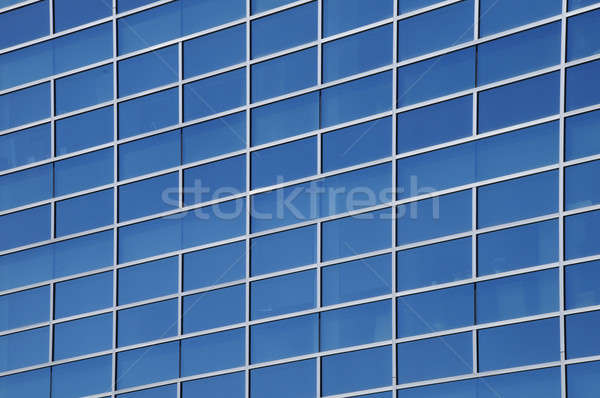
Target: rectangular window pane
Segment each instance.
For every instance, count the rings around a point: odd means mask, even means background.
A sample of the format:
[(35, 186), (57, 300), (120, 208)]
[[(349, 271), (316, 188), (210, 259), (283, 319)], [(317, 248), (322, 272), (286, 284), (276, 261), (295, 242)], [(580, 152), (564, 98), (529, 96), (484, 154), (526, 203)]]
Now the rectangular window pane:
[(245, 359), (245, 329), (242, 328), (181, 340), (181, 376), (183, 377), (237, 367), (244, 365)]
[(185, 291), (195, 289), (204, 288), (210, 286), (242, 279), (246, 276), (245, 272), (246, 246), (244, 241), (188, 253), (183, 254), (183, 288)]
[(594, 76), (597, 76), (600, 72), (600, 61), (593, 61), (568, 68), (566, 72), (566, 110), (569, 111), (575, 109), (600, 103), (599, 84), (595, 82)]
[(108, 17), (112, 14), (112, 4), (108, 4), (103, 0), (92, 0), (85, 3), (79, 0), (56, 0), (54, 3), (54, 28), (55, 32), (64, 30), (96, 20), (103, 18)]
[(118, 353), (116, 362), (117, 376), (117, 384), (116, 388), (120, 389), (177, 378), (179, 375), (179, 341), (175, 341), (167, 343), (156, 345), (149, 349), (146, 347)]
[(49, 334), (48, 327), (44, 327), (1, 336), (0, 337), (0, 351), (2, 354), (2, 359), (0, 362), (0, 371), (7, 371), (15, 369), (22, 368), (48, 362), (48, 348)]
[(600, 136), (596, 133), (600, 127), (600, 111), (593, 111), (570, 117), (565, 119), (565, 159), (570, 160), (595, 154), (600, 153)]
[(97, 186), (109, 184), (113, 182), (113, 148), (109, 148), (101, 150), (56, 162), (54, 166), (55, 174), (54, 188), (56, 197), (74, 192), (88, 189)]
[[(62, 236), (67, 235), (112, 224), (114, 220), (113, 190), (109, 189), (57, 202), (55, 210), (55, 219), (56, 236)], [(93, 209), (92, 213), (89, 209)]]
[(178, 198), (179, 186), (178, 172), (168, 174), (148, 179), (125, 185), (119, 186), (119, 220), (124, 221), (178, 208), (179, 202)]
[(265, 186), (279, 184), (286, 181), (293, 180), (316, 174), (317, 170), (317, 142), (316, 137), (310, 137), (304, 139), (277, 146), (256, 151), (251, 154), (252, 169), (251, 178), (253, 189)]
[[(61, 155), (110, 142), (114, 139), (113, 107), (109, 106), (92, 111), (57, 120), (55, 126), (56, 154)], [(80, 133), (85, 130), (85, 134)]]
[(600, 326), (600, 311), (594, 311), (566, 316), (566, 331), (567, 359), (597, 355), (600, 353), (600, 344), (598, 334), (594, 333), (590, 333), (590, 331), (597, 330)]
[(55, 102), (56, 108), (55, 113), (58, 115), (104, 102), (109, 101), (113, 99), (113, 65), (107, 65), (100, 67), (85, 71), (56, 80), (55, 85)]
[(495, 0), (481, 0), (480, 7), (480, 35), (485, 36), (521, 25), (546, 18), (560, 13), (562, 9), (562, 4), (561, 0), (531, 0), (525, 3), (520, 0), (504, 0), (500, 2), (495, 2)]
[(206, 292), (184, 297), (183, 302), (183, 332), (188, 333), (200, 330), (210, 329), (232, 324), (243, 322), (245, 319), (245, 285), (237, 285), (235, 286)]
[[(595, 33), (597, 26), (600, 21), (600, 10), (594, 10), (589, 12), (583, 13), (572, 17), (567, 20), (567, 61), (571, 61), (580, 58), (597, 54), (600, 50), (600, 41)], [(591, 4), (593, 1), (586, 0)]]
[(570, 210), (581, 207), (585, 207), (594, 205), (600, 203), (600, 186), (594, 182), (600, 174), (600, 161), (595, 161), (569, 167), (565, 169), (565, 206), (566, 210)]
[(40, 166), (13, 173), (0, 176), (0, 210), (4, 210), (48, 199), (52, 196), (53, 170), (52, 163)]
[(178, 80), (178, 49), (176, 45), (173, 45), (120, 61), (118, 63), (118, 96), (122, 97), (142, 91), (174, 82)]
[(38, 126), (33, 127), (13, 133), (0, 136), (0, 171), (5, 170), (40, 161), (50, 157), (51, 144), (50, 143), (50, 124), (43, 124)]
[(182, 160), (184, 164), (217, 156), (229, 152), (240, 150), (246, 147), (246, 112), (241, 112), (205, 122), (185, 127), (182, 130)]
[(82, 313), (90, 312), (113, 306), (113, 273), (109, 271), (103, 273), (62, 282), (56, 284), (54, 294), (54, 304), (55, 308), (54, 313), (55, 319), (63, 318)]
[(251, 274), (252, 276), (275, 272), (304, 265), (316, 263), (317, 237), (316, 226), (313, 225), (305, 227), (263, 236), (252, 239), (250, 249), (251, 258), (250, 256)]
[(316, 391), (316, 363), (315, 359), (307, 360), (259, 368), (251, 370), (250, 375), (250, 396), (258, 398), (272, 398), (279, 397), (296, 398), (315, 397)]
[(178, 257), (171, 257), (163, 259), (124, 268), (118, 269), (118, 304), (122, 305), (157, 297), (177, 293), (178, 287)]
[[(228, 196), (239, 194), (246, 191), (246, 157), (242, 155), (198, 166), (184, 170), (184, 195), (183, 200), (185, 206), (206, 201), (213, 200)], [(173, 186), (177, 187), (177, 183)]]
[[(318, 326), (319, 322), (318, 313), (299, 317), (286, 319), (274, 322), (264, 323), (252, 326), (250, 331), (251, 335), (251, 362), (256, 363), (270, 361), (288, 357), (296, 356), (313, 353), (318, 351)], [(243, 347), (239, 350), (243, 353)]]
[(0, 378), (0, 391), (9, 396), (50, 396), (50, 367), (39, 369), (7, 376)]
[(593, 391), (597, 391), (600, 386), (600, 378), (598, 377), (600, 374), (600, 361), (569, 365), (567, 368), (567, 389), (569, 398), (593, 398)]
[(393, 2), (388, 0), (372, 0), (368, 2), (361, 0), (323, 0), (323, 36), (329, 36), (361, 26), (366, 25), (393, 16)]
[(50, 87), (49, 83), (44, 83), (7, 94), (0, 95), (0, 113), (2, 117), (0, 120), (0, 130), (8, 129), (42, 119), (50, 117)]
[[(93, 358), (75, 362), (66, 363), (52, 367), (51, 387), (52, 395), (57, 397), (93, 395), (111, 391), (111, 381), (112, 355), (106, 355), (99, 357)], [(72, 382), (74, 375), (77, 375), (77, 383)]]
[(119, 138), (125, 138), (146, 132), (163, 128), (178, 123), (178, 88), (174, 88), (141, 97), (135, 99), (120, 103), (118, 108), (119, 114), (118, 124), (119, 134)]
[(0, 223), (3, 227), (0, 231), (0, 251), (26, 245), (33, 243), (50, 239), (51, 218), (50, 215), (50, 205), (46, 205), (0, 216)]
[(569, 259), (594, 255), (600, 253), (600, 247), (597, 242), (597, 237), (600, 236), (600, 211), (594, 211), (575, 215), (565, 218), (565, 258)]
[(166, 169), (180, 165), (180, 147), (181, 145), (180, 130), (176, 130), (123, 144), (119, 146), (119, 179), (122, 180), (157, 171), (162, 169)]
[(54, 326), (54, 360), (58, 360), (112, 349), (112, 328), (113, 322), (111, 313), (88, 317), (68, 322), (59, 323)]
[(220, 393), (225, 398), (244, 398), (245, 394), (245, 372), (240, 372), (229, 374), (200, 379), (182, 383), (182, 398), (191, 398), (204, 395), (212, 397), (218, 397)]
[[(0, 49), (12, 46), (42, 37), (50, 33), (49, 22), (49, 10), (50, 6), (48, 1), (40, 1), (14, 9), (0, 14)], [(0, 3), (0, 8), (3, 7)]]
[(0, 331), (4, 331), (38, 323), (44, 322), (49, 320), (50, 306), (50, 291), (49, 286), (44, 286), (15, 293), (0, 296)]
[(245, 68), (235, 70), (211, 77), (191, 83), (186, 84), (183, 88), (184, 114), (184, 120), (187, 121), (208, 116), (217, 113), (242, 106), (246, 104), (246, 77)]
[(251, 305), (251, 319), (258, 319), (313, 308), (316, 304), (316, 274), (315, 270), (305, 271), (273, 278), (261, 280), (252, 283), (250, 287)]
[(565, 268), (565, 304), (567, 309), (589, 306), (600, 304), (600, 285), (596, 283), (600, 275), (600, 262), (594, 261), (569, 266)]

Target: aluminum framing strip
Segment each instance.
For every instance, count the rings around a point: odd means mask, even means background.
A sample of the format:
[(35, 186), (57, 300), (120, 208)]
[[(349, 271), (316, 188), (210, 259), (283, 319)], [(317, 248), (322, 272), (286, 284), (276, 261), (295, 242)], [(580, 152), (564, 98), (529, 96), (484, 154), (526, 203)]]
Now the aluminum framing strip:
[[(317, 0), (317, 54), (317, 85), (322, 85), (323, 81), (323, 1)], [(315, 302), (317, 307), (322, 307), (322, 273), (321, 269), (322, 253), (322, 231), (323, 227), (321, 222), (316, 223), (316, 257), (317, 265), (315, 270), (316, 276), (316, 300)], [(315, 360), (316, 381), (315, 384), (316, 388), (315, 397), (318, 398), (322, 396), (322, 362), (320, 358)], [(322, 133), (318, 132), (316, 136), (317, 144), (317, 174), (322, 174), (323, 170), (323, 154)], [(319, 105), (319, 118), (318, 125), (321, 126), (321, 114)], [(251, 197), (249, 194), (249, 204)], [(248, 228), (252, 227), (249, 223)], [(249, 110), (246, 114), (250, 114)], [(247, 208), (251, 211), (251, 207)], [(320, 331), (316, 332), (320, 335)], [(251, 229), (246, 230), (251, 232)]]
[[(250, 321), (250, 303), (251, 295), (249, 282), (251, 275), (251, 249), (250, 251), (251, 240), (247, 235), (244, 239), (245, 244), (244, 251), (245, 279), (244, 283), (245, 293), (245, 317), (244, 334), (245, 338), (244, 343), (244, 397), (250, 398), (251, 394), (250, 385), (250, 372), (248, 368), (251, 362), (251, 357), (250, 328), (248, 325)], [(246, 15), (245, 48), (246, 56), (245, 60), (246, 92), (246, 104), (251, 103), (252, 88), (251, 81), (251, 68), (249, 63), (252, 58), (252, 47), (251, 43), (252, 35), (252, 24), (249, 18), (252, 12), (252, 0), (246, 0)], [(245, 164), (245, 175), (246, 189), (249, 190), (252, 182), (251, 177), (251, 156), (248, 151), (251, 146), (251, 120), (249, 111), (245, 111), (245, 144), (244, 148)], [(251, 224), (251, 196), (248, 194), (244, 196), (245, 206), (245, 230), (250, 232)]]
[[(398, 20), (395, 18), (392, 26), (393, 32), (393, 62), (398, 62)], [(393, 338), (397, 338), (397, 299), (392, 299), (391, 329)], [(391, 282), (392, 286), (391, 291), (396, 293), (397, 289), (397, 257), (395, 253), (391, 254), (392, 269)], [(396, 116), (391, 116), (392, 126), (392, 153), (397, 154), (398, 125)], [(395, 71), (392, 74), (392, 99), (393, 109), (398, 108), (398, 87), (397, 83), (398, 75)], [(397, 376), (397, 352), (396, 347), (392, 347), (392, 385), (396, 385), (398, 381)], [(392, 164), (391, 185), (393, 192), (397, 192), (397, 168), (395, 164)], [(392, 245), (397, 246), (397, 224), (394, 219), (391, 224)], [(395, 17), (399, 12), (399, 2), (394, 0), (393, 11)], [(396, 210), (394, 207), (392, 210), (395, 218)]]

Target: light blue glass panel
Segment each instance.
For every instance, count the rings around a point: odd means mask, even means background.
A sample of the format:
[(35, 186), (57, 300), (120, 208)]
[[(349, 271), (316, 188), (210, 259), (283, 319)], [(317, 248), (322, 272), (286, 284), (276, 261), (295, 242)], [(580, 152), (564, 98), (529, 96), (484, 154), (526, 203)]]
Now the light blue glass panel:
[(195, 0), (181, 0), (182, 28), (182, 34), (187, 35), (220, 25), (230, 21), (236, 20), (246, 16), (246, 0), (206, 0), (199, 2)]
[(94, 0), (83, 2), (79, 0), (57, 0), (53, 2), (54, 10), (54, 28), (55, 32), (64, 30), (96, 20), (111, 16), (112, 12), (112, 4), (108, 3), (104, 0)]
[(582, 8), (582, 7), (590, 5), (595, 4), (599, 1), (597, 0), (568, 0), (568, 9), (569, 11), (574, 10), (578, 8)]
[(119, 179), (122, 180), (157, 171), (162, 169), (166, 169), (180, 165), (181, 161), (181, 145), (180, 130), (176, 130), (156, 135), (143, 139), (126, 143), (119, 146)]
[(242, 149), (246, 147), (246, 112), (241, 112), (205, 122), (185, 127), (182, 130), (182, 148), (183, 164), (200, 160)]
[(246, 156), (242, 155), (198, 166), (184, 170), (183, 177), (183, 190), (184, 188), (183, 201), (185, 206), (229, 196), (239, 194), (246, 191)]
[(592, 311), (583, 313), (570, 315), (566, 317), (566, 337), (567, 359), (597, 355), (600, 353), (600, 342), (597, 334), (589, 331), (597, 330), (600, 326), (600, 311)]
[(8, 397), (15, 396), (47, 397), (50, 396), (50, 367), (44, 368), (2, 377), (0, 379), (0, 395)]
[(504, 0), (500, 1), (490, 0), (480, 0), (480, 24), (480, 35), (485, 36), (521, 25), (546, 18), (561, 13), (562, 7), (562, 0), (530, 0), (526, 2), (519, 0)]
[(134, 392), (126, 394), (120, 394), (116, 396), (119, 398), (177, 398), (177, 384), (171, 384), (169, 385), (163, 386)]
[(104, 356), (58, 365), (52, 367), (51, 388), (53, 398), (72, 398), (103, 393), (111, 391), (112, 367), (112, 359), (111, 355)]
[(13, 329), (32, 324), (44, 322), (49, 320), (50, 304), (50, 295), (49, 286), (43, 286), (41, 287), (10, 294), (0, 296), (0, 331)]
[(179, 188), (178, 186), (179, 182), (178, 173), (172, 173), (159, 176), (125, 185), (119, 186), (119, 220), (124, 221), (170, 210), (178, 207), (179, 203), (178, 196)]
[(583, 157), (595, 154), (600, 153), (600, 136), (597, 132), (600, 128), (600, 111), (593, 111), (570, 117), (565, 119), (565, 160), (571, 160), (579, 157)]
[(567, 21), (567, 62), (575, 59), (593, 55), (600, 52), (600, 40), (597, 35), (597, 27), (600, 22), (600, 10), (591, 11), (571, 17)]
[(600, 203), (600, 186), (594, 182), (600, 174), (600, 161), (594, 161), (573, 166), (565, 169), (565, 206), (566, 210), (571, 210), (576, 208), (594, 205)]
[(569, 365), (567, 368), (567, 389), (569, 398), (594, 398), (594, 396), (600, 387), (600, 361)]
[(181, 219), (170, 217), (165, 217), (126, 226), (119, 228), (118, 235), (118, 252), (119, 262), (123, 263), (146, 257), (181, 249)]
[(273, 8), (279, 7), (291, 3), (295, 0), (251, 0), (251, 10), (252, 14), (255, 14), (263, 12)]
[(237, 285), (235, 286), (201, 293), (194, 295), (184, 297), (183, 304), (183, 332), (187, 333), (195, 331), (215, 328), (231, 324), (241, 323), (245, 320), (245, 285)]
[(317, 172), (317, 142), (316, 137), (311, 137), (258, 151), (252, 152), (251, 157), (252, 166), (251, 173), (252, 189), (270, 185), (280, 184), (286, 181), (293, 180), (312, 175)]
[(0, 231), (0, 251), (30, 244), (36, 242), (50, 239), (51, 218), (49, 205), (45, 205), (9, 214), (0, 217), (0, 223), (3, 227)]
[(110, 230), (55, 243), (52, 247), (53, 253), (54, 273), (55, 277), (61, 277), (113, 265), (113, 232)]
[(49, 83), (43, 83), (38, 85), (1, 95), (0, 96), (0, 130), (7, 129), (39, 120), (50, 117), (50, 88)]
[(436, 4), (442, 2), (439, 0), (397, 0), (398, 4), (398, 8), (399, 14), (406, 13), (410, 11), (416, 10)]
[(55, 80), (55, 102), (56, 106), (55, 113), (58, 115), (104, 102), (109, 101), (113, 99), (113, 65), (108, 65), (82, 72), (59, 79)]
[(113, 107), (109, 106), (67, 118), (57, 120), (55, 126), (56, 154), (61, 155), (87, 148), (107, 143), (114, 139)]
[(178, 257), (172, 257), (124, 268), (118, 269), (118, 304), (121, 305), (176, 293), (178, 289)]
[(246, 29), (245, 24), (239, 25), (183, 42), (183, 72), (186, 79), (196, 75), (200, 75), (218, 69), (244, 62), (246, 59)]
[(120, 389), (157, 382), (163, 380), (173, 379), (179, 377), (179, 355), (180, 345), (179, 341), (166, 343), (127, 351), (118, 352), (117, 357), (116, 370), (117, 388)]
[(34, 329), (6, 335), (0, 337), (0, 371), (4, 372), (15, 369), (31, 366), (48, 362), (48, 355), (49, 331), (47, 326), (42, 328)]
[(330, 36), (338, 33), (365, 25), (393, 16), (393, 0), (373, 0), (366, 2), (363, 0), (323, 0), (323, 36)]
[(52, 163), (40, 166), (13, 173), (0, 176), (0, 210), (4, 210), (48, 199), (52, 196), (53, 168)]
[(305, 227), (263, 236), (252, 239), (250, 249), (251, 255), (250, 260), (251, 272), (252, 276), (279, 271), (304, 265), (316, 263), (316, 252), (317, 248), (316, 233), (316, 226), (313, 225)]
[(118, 120), (119, 138), (126, 138), (149, 131), (163, 128), (178, 123), (178, 88), (174, 88), (155, 93), (120, 103), (118, 107), (119, 116)]
[(245, 359), (245, 329), (242, 328), (181, 340), (181, 376), (183, 377), (237, 367), (244, 365)]
[(201, 80), (186, 84), (183, 88), (183, 116), (185, 121), (191, 120), (204, 117), (242, 106), (246, 104), (246, 75), (245, 68), (241, 68), (233, 71), (228, 72)]
[(242, 279), (245, 277), (245, 265), (246, 253), (244, 240), (226, 245), (211, 248), (199, 251), (187, 253), (183, 254), (183, 290), (189, 290), (201, 288)]
[(245, 372), (239, 372), (237, 373), (227, 374), (213, 377), (200, 379), (182, 383), (182, 398), (193, 398), (199, 396), (206, 395), (215, 398), (245, 398)]
[(113, 276), (111, 271), (80, 278), (57, 283), (54, 290), (54, 315), (55, 319), (61, 318), (102, 309), (113, 306)]
[(50, 124), (44, 124), (33, 127), (13, 133), (0, 136), (0, 171), (5, 170), (40, 161), (50, 157), (50, 152), (51, 148), (50, 141)]
[(600, 247), (598, 244), (597, 237), (600, 236), (600, 211), (594, 211), (575, 215), (565, 218), (565, 258), (569, 259), (594, 255), (600, 253)]
[(54, 186), (55, 195), (59, 196), (101, 185), (109, 184), (113, 182), (113, 148), (109, 148), (97, 151), (71, 158), (56, 162), (54, 166), (55, 175)]
[(571, 67), (566, 70), (566, 110), (569, 111), (575, 109), (600, 103), (599, 86), (594, 77), (600, 75), (600, 60)]
[(112, 313), (108, 313), (87, 318), (78, 319), (73, 321), (55, 324), (54, 329), (53, 355), (54, 360), (58, 360), (112, 349), (112, 326), (113, 324)]
[(567, 309), (571, 309), (579, 307), (590, 306), (600, 304), (600, 285), (596, 283), (600, 275), (600, 262), (594, 261), (569, 266), (565, 268), (565, 305)]
[(307, 360), (254, 369), (250, 373), (250, 395), (254, 398), (276, 398), (280, 397), (293, 398), (316, 398), (316, 363), (315, 359)]
[[(318, 351), (318, 345), (319, 333), (318, 331), (319, 319), (318, 313), (309, 315), (281, 320), (275, 322), (263, 323), (252, 326), (250, 332), (250, 354), (252, 363), (266, 362), (283, 358), (313, 353)], [(243, 346), (241, 350), (243, 353)]]
[(146, 341), (170, 337), (177, 334), (177, 321), (178, 317), (177, 312), (178, 305), (176, 299), (169, 300), (126, 309), (118, 311), (117, 330), (117, 339), (119, 347), (140, 343)]
[(316, 304), (316, 274), (315, 270), (310, 270), (268, 279), (260, 280), (252, 283), (250, 287), (251, 307), (251, 319), (258, 319), (313, 308)]
[(123, 60), (118, 62), (118, 96), (122, 97), (174, 82), (178, 80), (178, 48), (176, 44), (171, 46), (166, 47), (137, 56)]
[(56, 203), (55, 214), (56, 219), (55, 221), (56, 235), (58, 237), (71, 234), (112, 224), (114, 219), (113, 192), (111, 189), (101, 191), (61, 201)]
[[(4, 13), (0, 14), (0, 50), (9, 47), (51, 34), (49, 24), (49, 0), (43, 0), (22, 7), (13, 9)], [(4, 5), (0, 4), (0, 8)]]
[(217, 241), (230, 239), (245, 234), (246, 220), (245, 199), (238, 199), (194, 210), (187, 212), (182, 220), (182, 248), (186, 248), (198, 246)]

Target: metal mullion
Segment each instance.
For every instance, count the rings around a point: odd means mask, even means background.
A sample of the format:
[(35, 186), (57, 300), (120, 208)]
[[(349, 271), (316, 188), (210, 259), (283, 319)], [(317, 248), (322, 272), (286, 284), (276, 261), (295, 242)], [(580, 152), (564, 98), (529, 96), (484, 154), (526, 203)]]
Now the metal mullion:
[(245, 289), (245, 324), (244, 328), (245, 336), (244, 371), (245, 387), (244, 394), (246, 398), (250, 398), (250, 372), (249, 367), (251, 363), (251, 353), (250, 328), (249, 324), (250, 318), (250, 288), (251, 264), (250, 260), (251, 254), (251, 241), (249, 237), (251, 230), (251, 197), (250, 193), (251, 187), (251, 158), (249, 150), (251, 146), (251, 111), (249, 107), (251, 103), (252, 84), (251, 77), (251, 68), (250, 64), (252, 59), (251, 30), (251, 18), (252, 14), (251, 9), (251, 0), (246, 0), (246, 19), (245, 24), (246, 32), (246, 40), (245, 44), (246, 54), (245, 62), (246, 94), (246, 101), (245, 118), (246, 122), (245, 139), (245, 180), (246, 184), (245, 203), (246, 210), (245, 219)]
[[(397, 172), (395, 155), (397, 154), (398, 127), (396, 114), (391, 116), (392, 122), (392, 151), (394, 154), (394, 159), (392, 162), (392, 179), (391, 183), (392, 189), (392, 201), (396, 201), (398, 192), (397, 181)], [(392, 30), (393, 38), (392, 42), (393, 48), (393, 60), (394, 64), (398, 62), (398, 17), (399, 11), (398, 2), (394, 0), (393, 10), (394, 18)], [(397, 291), (397, 257), (396, 252), (392, 252), (391, 257), (392, 261), (391, 280), (391, 291), (395, 294)], [(391, 383), (394, 387), (398, 383), (397, 374), (397, 369), (398, 361), (396, 344), (392, 344), (392, 378)], [(394, 110), (398, 107), (397, 68), (392, 69), (392, 100)], [(391, 327), (393, 340), (397, 338), (397, 297), (392, 297), (392, 323)], [(396, 207), (392, 207), (392, 227), (391, 225), (392, 244), (394, 248), (397, 244), (397, 223), (396, 218), (398, 217)]]

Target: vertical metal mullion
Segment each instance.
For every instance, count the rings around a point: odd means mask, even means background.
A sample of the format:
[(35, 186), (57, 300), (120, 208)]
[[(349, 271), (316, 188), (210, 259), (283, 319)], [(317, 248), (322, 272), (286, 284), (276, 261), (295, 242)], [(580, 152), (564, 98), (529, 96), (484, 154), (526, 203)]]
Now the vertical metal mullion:
[[(477, 221), (478, 187), (472, 188), (472, 232), (471, 239), (472, 251), (471, 255), (472, 267), (472, 278), (477, 278), (477, 233)], [(472, 367), (473, 373), (478, 374), (479, 370), (478, 363), (478, 333), (477, 329), (473, 329), (472, 334)], [(476, 90), (472, 95), (473, 108), (472, 109), (472, 135), (475, 136), (478, 134), (478, 93)], [(479, 25), (480, 7), (479, 0), (474, 0), (473, 40), (479, 40)], [(477, 284), (473, 282), (473, 312), (474, 316), (473, 323), (477, 324), (476, 315), (477, 304), (476, 301), (476, 292)], [(477, 53), (475, 56), (475, 79), (474, 83), (476, 88), (478, 85), (477, 62)], [(477, 45), (474, 50), (477, 52)]]
[[(55, 154), (55, 86), (55, 80), (53, 77), (50, 81), (50, 134), (51, 158), (54, 158)], [(54, 198), (55, 195), (54, 184), (53, 182), (52, 187), (52, 196), (50, 206), (50, 239), (53, 240), (56, 236), (56, 202)], [(53, 164), (52, 181), (54, 182), (54, 166)]]
[(50, 285), (50, 297), (49, 320), (49, 362), (53, 362), (53, 355), (54, 325), (54, 296), (55, 284), (53, 281)]
[(55, 33), (54, 30), (54, 0), (49, 0), (49, 31), (50, 35), (53, 35)]
[[(478, 134), (478, 92), (474, 92), (472, 95), (473, 106), (472, 115), (472, 135), (475, 136)], [(479, 12), (480, 14), (479, 0), (474, 0), (474, 7), (473, 40), (478, 40), (479, 36)], [(478, 84), (477, 63), (477, 54), (474, 59), (475, 65), (475, 80), (474, 82), (476, 88)], [(477, 51), (477, 46), (475, 46), (475, 51)]]
[(113, 191), (113, 198), (114, 208), (113, 221), (114, 225), (113, 230), (113, 285), (112, 334), (112, 367), (111, 390), (111, 396), (115, 397), (115, 392), (117, 388), (117, 356), (116, 352), (117, 344), (117, 314), (116, 307), (118, 304), (118, 274), (117, 270), (118, 258), (118, 230), (116, 226), (118, 222), (118, 187), (115, 186), (118, 179), (118, 147), (116, 143), (118, 139), (118, 106), (117, 102), (118, 96), (118, 73), (117, 69), (118, 65), (116, 59), (118, 52), (116, 11), (117, 7), (117, 0), (112, 0), (113, 60), (113, 97), (114, 101), (113, 106), (113, 184), (115, 184)]
[[(397, 105), (397, 97), (398, 93), (397, 86), (397, 68), (392, 69), (392, 101), (394, 114), (392, 116), (392, 149), (394, 156), (397, 152), (397, 118), (395, 112)], [(394, 0), (394, 4), (393, 8), (394, 12), (393, 31), (393, 63), (399, 62), (398, 61), (398, 1)], [(392, 323), (391, 327), (392, 333), (392, 341), (394, 342), (397, 337), (397, 300), (394, 296), (392, 299)], [(395, 250), (392, 253), (392, 271), (391, 276), (392, 292), (396, 293), (397, 287), (397, 258)], [(397, 351), (396, 346), (393, 342), (392, 349), (392, 383), (394, 390), (397, 383)], [(392, 179), (391, 184), (392, 188), (392, 201), (396, 201), (398, 188), (397, 185), (397, 172), (395, 160), (392, 160)], [(392, 245), (394, 248), (397, 244), (397, 212), (395, 207), (392, 207)]]
[[(250, 318), (250, 285), (249, 281), (250, 275), (250, 261), (251, 251), (250, 249), (251, 241), (249, 237), (251, 225), (251, 199), (249, 194), (251, 181), (251, 164), (250, 159), (251, 133), (251, 117), (250, 119), (251, 111), (248, 107), (245, 112), (246, 122), (246, 154), (246, 194), (245, 198), (246, 208), (246, 220), (245, 259), (245, 397), (250, 398), (250, 372), (249, 367), (251, 359), (250, 354), (250, 328), (249, 324)], [(251, 13), (251, 0), (246, 0), (246, 71), (246, 108), (251, 104), (251, 75), (250, 71), (251, 49), (251, 23), (250, 19)]]
[[(317, 46), (317, 86), (320, 88), (323, 82), (322, 76), (323, 64), (322, 52), (323, 26), (323, 0), (318, 0), (317, 5), (318, 10), (317, 15), (317, 25), (318, 29)], [(317, 233), (316, 250), (317, 254), (316, 285), (316, 306), (320, 309), (322, 305), (322, 290), (321, 267), (322, 258), (321, 254), (322, 250), (321, 244), (322, 236), (322, 222), (317, 222)], [(322, 390), (321, 386), (322, 382), (321, 357), (320, 355), (315, 359), (316, 379), (316, 393), (315, 397), (321, 397)], [(317, 137), (317, 173), (320, 174), (323, 172), (322, 167), (322, 137), (321, 126), (319, 122)], [(318, 351), (320, 352), (321, 346), (320, 326), (321, 318), (319, 311), (318, 315), (317, 342)]]

